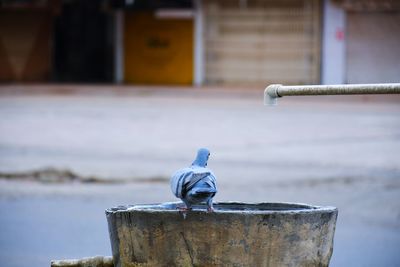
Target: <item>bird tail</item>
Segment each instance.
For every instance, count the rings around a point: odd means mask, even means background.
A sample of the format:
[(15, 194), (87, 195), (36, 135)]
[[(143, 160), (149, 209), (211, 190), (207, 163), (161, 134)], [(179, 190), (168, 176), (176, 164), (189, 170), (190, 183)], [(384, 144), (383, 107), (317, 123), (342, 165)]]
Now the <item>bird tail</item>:
[(213, 194), (217, 193), (217, 190), (215, 188), (207, 187), (209, 188), (204, 187), (202, 188), (195, 188), (194, 190), (195, 192), (193, 193), (198, 194)]

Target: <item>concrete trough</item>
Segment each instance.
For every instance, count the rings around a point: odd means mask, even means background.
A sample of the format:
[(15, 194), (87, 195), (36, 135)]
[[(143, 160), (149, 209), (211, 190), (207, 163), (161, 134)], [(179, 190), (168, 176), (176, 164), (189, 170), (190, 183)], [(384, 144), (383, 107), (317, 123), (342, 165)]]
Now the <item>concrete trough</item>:
[(328, 266), (333, 250), (333, 242), (335, 227), (338, 211), (336, 207), (323, 207), (289, 203), (254, 203), (223, 202), (214, 204), (215, 212), (207, 213), (204, 205), (195, 206), (193, 211), (184, 213), (177, 210), (177, 203), (169, 203), (145, 205), (120, 206), (106, 210), (114, 263), (115, 267), (126, 266), (301, 266)]

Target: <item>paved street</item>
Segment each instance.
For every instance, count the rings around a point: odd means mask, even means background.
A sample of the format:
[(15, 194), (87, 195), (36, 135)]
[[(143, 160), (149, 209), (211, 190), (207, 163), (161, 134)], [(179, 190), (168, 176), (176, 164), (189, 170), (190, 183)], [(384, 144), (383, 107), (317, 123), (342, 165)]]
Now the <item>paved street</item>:
[[(47, 265), (51, 259), (80, 257), (111, 254), (104, 212), (105, 208), (122, 204), (174, 201), (167, 182), (172, 172), (181, 167), (190, 164), (198, 147), (208, 147), (211, 151), (209, 166), (217, 174), (219, 191), (215, 201), (282, 202), (302, 202), (317, 205), (331, 205), (340, 208), (331, 266), (400, 266), (400, 226), (400, 97), (314, 97), (282, 98), (277, 107), (265, 107), (262, 103), (263, 89), (246, 91), (238, 88), (175, 88), (85, 87), (61, 86), (54, 88), (37, 86), (27, 87), (0, 86), (0, 173), (0, 207), (3, 212), (0, 216), (0, 259), (10, 267), (25, 266), (28, 259), (33, 267)], [(34, 180), (4, 179), (6, 174), (25, 173), (50, 167), (59, 170), (69, 170), (83, 177), (93, 177), (97, 180), (128, 180), (125, 184), (83, 183), (42, 183)]]

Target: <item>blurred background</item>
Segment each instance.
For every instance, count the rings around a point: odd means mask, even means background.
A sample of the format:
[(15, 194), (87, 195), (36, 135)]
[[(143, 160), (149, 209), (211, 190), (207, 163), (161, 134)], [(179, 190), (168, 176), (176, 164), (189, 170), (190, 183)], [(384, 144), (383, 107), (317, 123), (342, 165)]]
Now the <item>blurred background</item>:
[(284, 84), (395, 82), (399, 80), (399, 15), (400, 5), (398, 1), (350, 0), (287, 0), (281, 1), (265, 0), (223, 0), (217, 1), (173, 0), (169, 1), (157, 0), (89, 0), (85, 1), (63, 0), (48, 1), (44, 0), (1, 0), (0, 23), (0, 82), (69, 82), (190, 85), (213, 84), (263, 84), (277, 82)]
[(0, 0), (0, 209), (0, 259), (4, 266), (49, 266), (51, 259), (79, 258), (97, 255), (112, 255), (104, 209), (119, 205), (176, 201), (169, 187), (169, 177), (177, 169), (190, 165), (199, 146), (211, 149), (209, 166), (216, 173), (219, 188), (215, 201), (278, 202), (298, 202), (339, 207), (339, 214), (331, 266), (400, 266), (400, 99), (398, 95), (360, 96), (286, 97), (274, 108), (263, 106), (263, 90), (270, 83), (293, 84), (400, 83), (400, 2), (392, 0), (139, 0)]

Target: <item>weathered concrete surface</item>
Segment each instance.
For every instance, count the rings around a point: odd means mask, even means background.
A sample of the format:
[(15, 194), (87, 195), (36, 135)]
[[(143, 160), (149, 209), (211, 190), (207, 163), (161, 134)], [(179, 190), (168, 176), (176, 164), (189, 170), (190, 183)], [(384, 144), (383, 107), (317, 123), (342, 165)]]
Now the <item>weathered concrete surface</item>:
[(119, 267), (124, 266), (328, 266), (333, 248), (333, 239), (337, 214), (337, 209), (332, 207), (315, 207), (301, 204), (271, 203), (249, 204), (248, 203), (215, 203), (215, 212), (207, 213), (205, 206), (199, 206), (193, 211), (184, 214), (176, 210), (177, 203), (169, 203), (157, 205), (149, 205), (123, 206), (106, 210), (115, 266)]
[(112, 257), (102, 256), (96, 256), (94, 257), (90, 257), (81, 259), (65, 260), (55, 260), (51, 261), (51, 267), (112, 267), (114, 266)]

